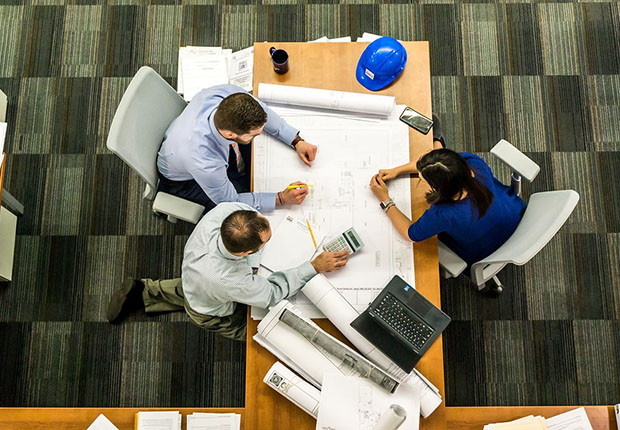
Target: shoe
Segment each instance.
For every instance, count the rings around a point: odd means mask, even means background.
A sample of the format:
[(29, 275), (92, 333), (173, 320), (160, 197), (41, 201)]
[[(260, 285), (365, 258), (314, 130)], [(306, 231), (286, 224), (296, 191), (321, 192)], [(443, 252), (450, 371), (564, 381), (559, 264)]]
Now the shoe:
[(142, 297), (142, 292), (144, 288), (143, 282), (139, 280), (130, 278), (126, 278), (121, 285), (121, 286), (112, 296), (107, 309), (107, 317), (110, 323), (117, 323), (123, 320), (130, 311), (138, 309), (144, 306), (144, 303)]
[(442, 132), (441, 125), (439, 118), (434, 114), (432, 114), (433, 124), (433, 138), (434, 142), (435, 140), (440, 142), (443, 148), (446, 148), (445, 140)]

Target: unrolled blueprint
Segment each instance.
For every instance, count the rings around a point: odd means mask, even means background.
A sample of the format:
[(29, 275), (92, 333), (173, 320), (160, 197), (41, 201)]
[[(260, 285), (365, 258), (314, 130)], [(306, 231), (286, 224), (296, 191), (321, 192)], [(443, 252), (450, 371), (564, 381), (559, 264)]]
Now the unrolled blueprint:
[(393, 404), (397, 404), (406, 410), (406, 419), (399, 428), (403, 430), (417, 430), (419, 426), (419, 393), (415, 387), (402, 386), (393, 394), (387, 393), (365, 379), (335, 374), (325, 374), (323, 381), (321, 395), (321, 405), (317, 421), (317, 430), (372, 430), (384, 412)]
[[(303, 203), (303, 210), (316, 236), (332, 237), (353, 226), (367, 245), (351, 257), (344, 269), (327, 274), (328, 280), (359, 310), (365, 309), (392, 276), (397, 274), (414, 286), (414, 274), (412, 245), (398, 235), (369, 188), (370, 179), (381, 168), (389, 168), (409, 162), (408, 127), (397, 119), (401, 109), (393, 109), (390, 117), (363, 115), (339, 114), (334, 111), (290, 106), (293, 102), (289, 100), (290, 105), (268, 104), (291, 125), (300, 129), (305, 140), (318, 146), (318, 152), (311, 168), (306, 166), (291, 149), (265, 134), (258, 136), (254, 143), (254, 190), (259, 192), (278, 191), (297, 179), (314, 185)], [(399, 178), (388, 183), (391, 197), (402, 211), (410, 217), (411, 202), (409, 178)], [(321, 313), (302, 299), (294, 304), (310, 317), (321, 317)], [(299, 206), (276, 210), (276, 216), (291, 215), (298, 219), (305, 219)], [(384, 102), (381, 98), (377, 104), (381, 107)], [(287, 91), (295, 94), (294, 86)], [(370, 98), (383, 96), (363, 95)]]

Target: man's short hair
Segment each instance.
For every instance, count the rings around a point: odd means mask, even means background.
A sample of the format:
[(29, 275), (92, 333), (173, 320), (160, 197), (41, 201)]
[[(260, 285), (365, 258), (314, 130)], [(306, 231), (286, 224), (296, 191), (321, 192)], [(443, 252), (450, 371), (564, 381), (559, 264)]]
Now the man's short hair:
[(239, 135), (247, 134), (254, 129), (259, 128), (265, 124), (267, 120), (267, 114), (258, 101), (250, 95), (246, 93), (235, 93), (224, 98), (217, 108), (214, 118), (214, 124), (218, 129), (231, 131)]
[(227, 216), (222, 223), (221, 228), (221, 235), (223, 243), (229, 252), (234, 253), (239, 253), (258, 250), (263, 243), (261, 233), (267, 231), (270, 227), (268, 221), (257, 212), (250, 210), (238, 210)]

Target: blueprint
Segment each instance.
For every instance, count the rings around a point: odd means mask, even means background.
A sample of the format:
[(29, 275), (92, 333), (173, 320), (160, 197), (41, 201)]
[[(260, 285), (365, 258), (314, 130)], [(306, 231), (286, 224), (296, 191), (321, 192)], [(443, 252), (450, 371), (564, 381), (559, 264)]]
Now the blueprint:
[[(398, 274), (411, 285), (415, 284), (412, 247), (411, 243), (401, 238), (379, 206), (369, 187), (370, 178), (380, 169), (397, 166), (409, 161), (408, 127), (396, 119), (402, 109), (394, 109), (393, 115), (387, 119), (373, 118), (367, 119), (304, 108), (293, 109), (289, 106), (271, 105), (274, 110), (293, 126), (301, 130), (301, 135), (309, 142), (318, 146), (317, 156), (311, 168), (304, 165), (295, 152), (268, 135), (259, 135), (254, 141), (254, 190), (259, 192), (281, 190), (296, 179), (313, 185), (303, 204), (303, 215), (300, 205), (276, 210), (268, 217), (274, 227), (286, 214), (298, 219), (307, 218), (316, 236), (330, 238), (353, 226), (366, 244), (358, 253), (354, 254), (342, 270), (326, 274), (327, 278), (358, 311), (364, 310), (394, 274)], [(388, 182), (390, 194), (399, 208), (410, 218), (410, 182), (407, 177)], [(322, 317), (321, 313), (304, 298), (291, 301), (307, 315), (313, 318)]]
[(406, 418), (399, 428), (403, 430), (419, 430), (419, 394), (416, 387), (402, 386), (393, 394), (387, 393), (365, 379), (333, 373), (326, 373), (323, 378), (319, 413), (317, 420), (317, 430), (373, 430), (382, 416), (390, 406), (394, 404), (398, 405), (406, 411)]

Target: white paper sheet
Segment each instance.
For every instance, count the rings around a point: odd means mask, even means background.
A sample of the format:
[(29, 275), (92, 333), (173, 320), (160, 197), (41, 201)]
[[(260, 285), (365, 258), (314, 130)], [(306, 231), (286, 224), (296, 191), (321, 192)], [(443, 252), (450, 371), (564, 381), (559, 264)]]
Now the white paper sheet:
[(182, 415), (177, 411), (145, 411), (137, 413), (137, 430), (180, 430), (181, 428)]
[(500, 423), (496, 423), (485, 425), (483, 430), (547, 430), (545, 418), (541, 416), (536, 416), (530, 415), (508, 422)]
[(345, 42), (351, 42), (351, 36), (344, 36), (346, 37), (332, 38), (327, 40), (327, 41), (332, 43)]
[(319, 38), (314, 40), (308, 41), (308, 43), (313, 43), (328, 42), (329, 40), (327, 36), (323, 36)]
[[(380, 120), (376, 116), (374, 122), (336, 115), (324, 116), (315, 110), (283, 108), (279, 105), (270, 106), (290, 124), (300, 129), (305, 139), (318, 146), (318, 155), (311, 168), (306, 167), (289, 148), (267, 135), (257, 136), (254, 145), (254, 191), (264, 192), (282, 189), (295, 179), (314, 184), (303, 204), (303, 209), (317, 237), (332, 237), (351, 227), (357, 230), (365, 243), (365, 247), (352, 256), (343, 269), (327, 274), (327, 278), (356, 309), (364, 310), (388, 281), (397, 274), (414, 286), (413, 249), (411, 243), (401, 238), (379, 206), (369, 187), (370, 179), (380, 168), (397, 166), (409, 161), (408, 127), (397, 120), (396, 111), (390, 119)], [(408, 178), (400, 178), (389, 182), (390, 194), (398, 206), (406, 215), (410, 217), (410, 182)], [(321, 313), (302, 298), (294, 304), (312, 318), (321, 317)], [(293, 206), (276, 211), (278, 217), (288, 215), (303, 219), (301, 207)]]
[(395, 97), (329, 90), (260, 83), (258, 89), (259, 93), (258, 95), (259, 99), (266, 103), (271, 104), (271, 103), (332, 110), (371, 114), (385, 117), (390, 115), (395, 106)]
[(229, 83), (240, 87), (249, 92), (253, 91), (253, 66), (254, 48), (250, 47), (232, 53), (231, 58), (229, 72)]
[(316, 419), (318, 415), (321, 394), (319, 390), (307, 382), (287, 368), (280, 362), (276, 362), (269, 370), (264, 377), (263, 382)]
[(230, 54), (230, 50), (224, 50), (220, 47), (205, 47), (187, 46), (179, 49), (179, 64), (181, 77), (178, 81), (178, 91), (182, 91), (186, 101), (190, 101), (194, 95), (203, 89), (216, 85), (225, 84), (229, 83), (229, 78), (227, 58)]
[(118, 430), (118, 427), (117, 427), (102, 414), (100, 414), (93, 423), (89, 426), (87, 430)]
[(583, 407), (578, 408), (553, 417), (546, 420), (548, 430), (593, 430), (592, 426)]
[(4, 146), (6, 135), (7, 127), (7, 123), (5, 122), (0, 122), (0, 165), (2, 164), (4, 153), (3, 155), (4, 150)]
[(317, 421), (317, 430), (372, 430), (383, 412), (393, 404), (398, 404), (407, 411), (407, 417), (399, 429), (404, 430), (417, 430), (419, 426), (419, 393), (416, 388), (407, 386), (399, 387), (394, 394), (387, 393), (368, 381), (362, 378), (326, 373), (323, 379), (321, 394), (321, 404)]
[(308, 261), (316, 251), (307, 224), (303, 220), (294, 218), (290, 216), (286, 216), (273, 230), (272, 237), (265, 246), (262, 252), (261, 265), (273, 272), (294, 268)]
[(240, 415), (232, 413), (194, 413), (187, 416), (187, 430), (236, 430), (240, 428)]

